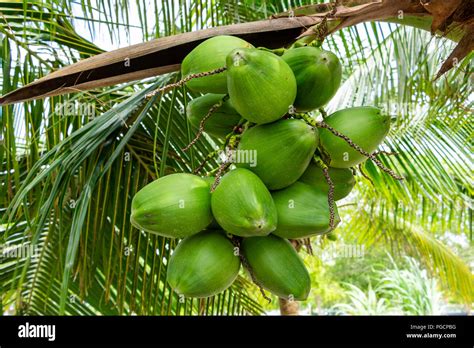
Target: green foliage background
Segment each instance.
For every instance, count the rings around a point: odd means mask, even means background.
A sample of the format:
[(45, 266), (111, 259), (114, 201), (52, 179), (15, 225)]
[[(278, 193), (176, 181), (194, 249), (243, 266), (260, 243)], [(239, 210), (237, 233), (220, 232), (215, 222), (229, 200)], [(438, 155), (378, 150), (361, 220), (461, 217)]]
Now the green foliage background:
[[(146, 183), (165, 174), (193, 170), (218, 144), (217, 140), (205, 136), (188, 154), (180, 151), (193, 137), (184, 112), (187, 101), (196, 96), (182, 88), (174, 90), (159, 100), (142, 101), (144, 93), (178, 79), (175, 73), (143, 81), (2, 107), (0, 113), (0, 235), (4, 244), (13, 247), (32, 246), (37, 253), (23, 257), (3, 257), (0, 266), (1, 310), (21, 314), (132, 314), (155, 315), (212, 314), (262, 314), (262, 308), (254, 287), (243, 274), (231, 288), (221, 295), (202, 301), (188, 299), (182, 302), (166, 283), (166, 262), (176, 242), (136, 231), (129, 223), (131, 197)], [(369, 23), (346, 29), (329, 37), (323, 46), (339, 54), (344, 67), (344, 85), (328, 107), (328, 111), (361, 104), (378, 105), (397, 118), (384, 149), (397, 152), (398, 156), (381, 156), (382, 162), (408, 178), (401, 184), (380, 173), (374, 165), (367, 163), (364, 168), (374, 185), (359, 176), (357, 188), (340, 209), (344, 219), (338, 233), (345, 241), (364, 244), (368, 251), (386, 248), (399, 255), (409, 254), (420, 260), (454, 298), (469, 305), (473, 298), (473, 275), (466, 263), (441, 240), (447, 234), (466, 236), (472, 244), (472, 221), (473, 165), (470, 151), (473, 135), (472, 117), (472, 53), (454, 70), (438, 81), (432, 81), (437, 69), (455, 45), (450, 41), (431, 37), (429, 33), (395, 24)], [(140, 41), (215, 26), (261, 19), (311, 1), (230, 1), (208, 0), (154, 1), (41, 1), (0, 1), (0, 79), (3, 95), (60, 68), (103, 51), (94, 41), (98, 37), (109, 40), (112, 46), (123, 46), (140, 36)], [(65, 104), (79, 106), (94, 105), (95, 117), (76, 113), (72, 117), (57, 113), (57, 106)], [(211, 161), (204, 170), (212, 170), (218, 163)]]

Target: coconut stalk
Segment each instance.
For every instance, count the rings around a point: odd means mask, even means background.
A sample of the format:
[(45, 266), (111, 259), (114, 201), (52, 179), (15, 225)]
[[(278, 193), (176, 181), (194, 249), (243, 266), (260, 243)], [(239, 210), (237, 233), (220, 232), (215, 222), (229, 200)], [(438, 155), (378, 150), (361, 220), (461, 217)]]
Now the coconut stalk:
[(292, 301), (281, 298), (279, 298), (280, 315), (285, 316), (295, 316), (299, 315), (299, 303), (296, 301)]
[(257, 46), (275, 48), (288, 45), (298, 38), (322, 38), (344, 28), (368, 21), (386, 21), (420, 28), (446, 37), (458, 43), (457, 47), (442, 65), (436, 77), (440, 76), (452, 68), (474, 49), (474, 0), (340, 0), (333, 3), (318, 4), (297, 8), (285, 13), (278, 14), (267, 20), (224, 26), (166, 37), (100, 54), (63, 68), (12, 92), (0, 98), (0, 105), (8, 104), (93, 89), (146, 78), (179, 70), (181, 61), (195, 47), (208, 38), (218, 35), (235, 35)]

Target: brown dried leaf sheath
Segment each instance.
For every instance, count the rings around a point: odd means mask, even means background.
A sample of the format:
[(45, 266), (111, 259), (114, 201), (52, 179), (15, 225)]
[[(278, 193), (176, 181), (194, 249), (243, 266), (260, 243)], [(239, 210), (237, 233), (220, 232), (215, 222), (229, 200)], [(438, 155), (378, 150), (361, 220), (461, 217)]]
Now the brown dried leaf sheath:
[(264, 46), (272, 48), (281, 47), (293, 41), (301, 32), (301, 28), (306, 28), (315, 24), (317, 20), (308, 16), (307, 18), (275, 19), (219, 27), (162, 38), (97, 55), (66, 67), (50, 74), (28, 85), (0, 98), (0, 104), (6, 104), (85, 90), (107, 86), (154, 76), (179, 70), (181, 62), (190, 51), (205, 39), (218, 35), (234, 35), (242, 38), (257, 46)]
[[(332, 4), (322, 4), (296, 9), (291, 13), (283, 14), (267, 20), (214, 28), (162, 38), (101, 54), (66, 67), (0, 98), (0, 105), (7, 104), (102, 87), (146, 78), (179, 70), (181, 61), (193, 48), (206, 39), (218, 35), (234, 35), (242, 38), (257, 46), (272, 48), (285, 46), (300, 36), (314, 34), (312, 26), (317, 25), (326, 16), (328, 21), (333, 21), (331, 33), (346, 27), (367, 21), (384, 20), (391, 21), (401, 14), (407, 17), (421, 17), (429, 24), (434, 16), (427, 10), (428, 2), (433, 5), (439, 1), (401, 0), (338, 0), (336, 9)], [(459, 3), (455, 1), (448, 1), (454, 6), (438, 7), (435, 17), (442, 18), (447, 31), (453, 30), (446, 25), (452, 23), (462, 30), (464, 38), (454, 53), (457, 62), (463, 59), (472, 49), (472, 28), (474, 5), (474, 0), (463, 0)], [(439, 74), (451, 69), (453, 57), (449, 57), (451, 61), (445, 62)]]

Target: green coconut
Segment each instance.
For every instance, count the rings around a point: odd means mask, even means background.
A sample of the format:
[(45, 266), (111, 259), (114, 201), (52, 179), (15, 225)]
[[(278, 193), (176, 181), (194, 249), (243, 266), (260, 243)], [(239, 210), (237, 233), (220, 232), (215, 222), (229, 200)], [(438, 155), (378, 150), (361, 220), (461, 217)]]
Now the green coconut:
[[(356, 144), (369, 153), (374, 152), (382, 142), (389, 131), (390, 127), (390, 116), (383, 114), (380, 109), (373, 107), (354, 107), (335, 112), (326, 118), (324, 122), (333, 128), (351, 139)], [(328, 129), (320, 129), (320, 145), (323, 156), (330, 167), (341, 168), (347, 168), (355, 166), (365, 161), (367, 158), (349, 145), (346, 141), (334, 135)]]
[(281, 298), (296, 300), (305, 300), (308, 296), (311, 287), (310, 276), (303, 262), (291, 244), (286, 240), (273, 235), (263, 237), (258, 237), (244, 238), (241, 244), (241, 250), (251, 269), (253, 274), (259, 285)]
[(252, 151), (255, 155), (256, 161), (252, 163), (238, 163), (237, 166), (246, 168), (256, 173), (270, 190), (277, 190), (288, 186), (297, 181), (307, 168), (317, 147), (319, 139), (318, 131), (301, 120), (291, 119), (280, 120), (270, 124), (260, 125), (247, 130), (243, 133), (238, 148), (241, 154)]
[[(347, 196), (352, 190), (356, 182), (351, 170), (346, 168), (329, 168), (328, 173), (334, 186), (334, 200), (340, 200)], [(320, 166), (310, 162), (310, 164), (304, 173), (300, 178), (299, 181), (315, 187), (322, 192), (328, 193), (329, 189), (326, 179)]]
[(295, 76), (297, 83), (297, 95), (294, 104), (297, 111), (306, 112), (322, 107), (335, 95), (341, 83), (342, 75), (342, 66), (337, 56), (331, 52), (316, 47), (306, 46), (287, 50), (282, 57), (292, 70)]
[(212, 222), (211, 197), (209, 182), (195, 175), (190, 174), (180, 173), (162, 177), (145, 186), (134, 197), (132, 201), (131, 223), (137, 228), (166, 237), (177, 238), (183, 238), (199, 232), (206, 228)]
[(232, 104), (241, 116), (247, 120), (258, 124), (269, 123), (277, 120), (288, 113), (294, 102), (296, 95), (296, 81), (293, 72), (286, 62), (280, 57), (270, 52), (251, 48), (240, 48), (232, 51), (227, 57), (227, 71), (228, 91)]
[[(237, 48), (246, 48), (253, 47), (251, 44), (237, 37), (224, 35), (220, 35), (206, 40), (193, 49), (184, 59), (181, 66), (181, 71), (183, 78), (193, 74), (206, 72), (221, 68), (226, 66), (226, 57), (232, 51)], [(186, 83), (186, 86), (193, 91), (204, 93), (214, 93), (227, 94), (227, 72), (219, 73), (219, 74), (193, 79)]]
[(168, 265), (167, 280), (172, 288), (179, 294), (188, 297), (196, 297), (200, 298), (212, 296), (221, 292), (228, 288), (233, 282), (238, 274), (240, 266), (240, 260), (237, 253), (234, 253), (234, 247), (230, 240), (226, 237), (223, 231), (204, 231), (181, 241), (173, 252)]
[(252, 172), (246, 169), (237, 168), (223, 176), (218, 186), (212, 194), (211, 204), (213, 214), (218, 223), (223, 229), (232, 234), (243, 237), (267, 235), (276, 229), (277, 219), (277, 212), (270, 193), (261, 180)]
[[(204, 123), (204, 131), (209, 134), (219, 138), (223, 138), (228, 134), (232, 132), (234, 128), (240, 121), (241, 117), (233, 107), (230, 102), (230, 100), (227, 100), (215, 111), (211, 115)], [(222, 101), (225, 95), (221, 94), (207, 94), (194, 99), (187, 105), (187, 117), (193, 127), (197, 130), (200, 126), (202, 119), (207, 116), (208, 112), (213, 106)]]
[[(309, 185), (299, 182), (297, 182), (292, 185), (282, 190), (273, 192), (272, 195), (278, 214), (278, 224), (276, 230), (272, 233), (283, 238), (294, 239), (305, 238), (330, 232), (333, 229), (329, 226), (330, 214), (327, 193)], [(340, 221), (336, 205), (334, 207), (335, 215), (334, 224), (337, 225)]]

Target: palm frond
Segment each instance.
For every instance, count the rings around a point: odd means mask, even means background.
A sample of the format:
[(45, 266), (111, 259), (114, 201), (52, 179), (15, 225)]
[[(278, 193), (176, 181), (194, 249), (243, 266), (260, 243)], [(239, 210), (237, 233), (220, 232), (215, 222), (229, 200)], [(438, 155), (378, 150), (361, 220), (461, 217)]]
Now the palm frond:
[(447, 292), (460, 299), (465, 303), (471, 303), (474, 295), (474, 278), (468, 266), (447, 246), (437, 239), (433, 233), (428, 233), (418, 226), (404, 220), (401, 214), (392, 214), (388, 213), (382, 218), (377, 212), (377, 207), (361, 207), (348, 211), (350, 215), (346, 222), (348, 227), (344, 229), (346, 237), (367, 245), (368, 250), (373, 246), (387, 244), (391, 246), (394, 252), (410, 254), (418, 258), (432, 274), (438, 277)]

